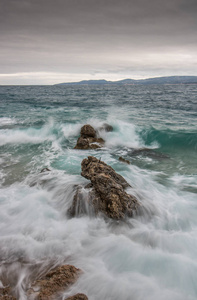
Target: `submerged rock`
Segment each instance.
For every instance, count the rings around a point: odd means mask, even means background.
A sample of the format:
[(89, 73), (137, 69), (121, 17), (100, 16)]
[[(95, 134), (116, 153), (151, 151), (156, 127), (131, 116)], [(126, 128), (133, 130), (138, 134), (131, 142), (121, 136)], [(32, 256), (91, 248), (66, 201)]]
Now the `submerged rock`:
[(76, 149), (86, 150), (89, 149), (94, 149), (101, 148), (104, 144), (105, 141), (101, 138), (97, 136), (97, 134), (95, 130), (91, 125), (87, 124), (81, 128), (80, 137), (78, 138), (76, 146), (73, 148)]
[(79, 293), (78, 294), (71, 296), (65, 299), (66, 300), (88, 300), (88, 298), (85, 294)]
[(40, 173), (52, 171), (48, 168), (46, 167), (44, 168), (40, 171)]
[(68, 212), (72, 216), (80, 214), (87, 213), (88, 208), (93, 211), (95, 215), (102, 213), (106, 216), (110, 218), (118, 220), (126, 217), (127, 216), (131, 217), (136, 210), (139, 205), (137, 199), (133, 196), (127, 193), (124, 189), (130, 186), (127, 182), (122, 176), (115, 172), (113, 168), (109, 166), (105, 163), (92, 156), (87, 157), (89, 158), (83, 160), (81, 164), (82, 171), (81, 175), (87, 179), (91, 180), (91, 185), (89, 185), (84, 188), (80, 187), (78, 188), (74, 197), (73, 202)]
[(157, 151), (153, 149), (147, 148), (140, 148), (138, 149), (132, 149), (130, 153), (131, 156), (140, 156), (138, 155), (143, 156), (149, 157), (151, 158), (160, 160), (164, 159), (168, 159), (171, 158), (167, 155)]
[(106, 123), (104, 123), (99, 129), (99, 130), (103, 130), (107, 132), (112, 132), (113, 131), (113, 127), (110, 125)]
[(121, 157), (119, 157), (119, 161), (123, 162), (124, 163), (130, 164), (130, 161), (125, 159)]
[(64, 289), (68, 287), (76, 281), (81, 271), (81, 270), (71, 265), (63, 265), (52, 270), (48, 273), (42, 278), (38, 280), (37, 280), (32, 284), (31, 288), (28, 292), (29, 299), (45, 300), (49, 300), (56, 299), (64, 290)]

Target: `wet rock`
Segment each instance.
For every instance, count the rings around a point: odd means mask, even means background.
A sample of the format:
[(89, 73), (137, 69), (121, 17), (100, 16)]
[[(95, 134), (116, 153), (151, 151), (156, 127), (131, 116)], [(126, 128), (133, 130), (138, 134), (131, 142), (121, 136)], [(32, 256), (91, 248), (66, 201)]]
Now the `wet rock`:
[[(99, 213), (103, 213), (107, 217), (118, 220), (126, 217), (127, 216), (131, 217), (136, 210), (139, 205), (137, 199), (133, 196), (127, 193), (124, 189), (130, 186), (125, 179), (120, 175), (116, 173), (114, 169), (103, 162), (92, 156), (87, 157), (89, 158), (83, 160), (81, 164), (82, 171), (81, 175), (87, 179), (91, 180), (91, 186), (89, 185), (84, 188), (79, 188), (76, 193), (74, 197), (73, 202), (68, 212), (71, 216), (78, 215), (80, 209), (80, 214), (87, 212), (87, 208), (85, 210), (81, 208), (88, 207), (94, 212), (95, 216)], [(89, 188), (89, 191), (86, 190)]]
[(101, 148), (103, 146), (104, 142), (105, 141), (101, 138), (95, 138), (79, 137), (77, 141), (77, 143), (75, 147), (73, 148), (76, 149), (86, 150), (89, 149), (94, 149)]
[(116, 173), (114, 169), (102, 161), (97, 159), (96, 157), (90, 156), (88, 158), (83, 160), (81, 164), (82, 171), (81, 175), (87, 179), (91, 180), (91, 182), (94, 186), (94, 178), (100, 174), (105, 174), (107, 177), (107, 174), (110, 178), (114, 179), (115, 182), (125, 188), (130, 186), (128, 183), (120, 174)]
[(94, 128), (91, 125), (87, 124), (88, 125), (84, 125), (81, 129), (81, 133), (80, 131), (81, 136), (78, 138), (76, 146), (73, 148), (76, 149), (86, 150), (89, 149), (94, 149), (101, 148), (104, 144), (105, 141), (100, 137), (98, 137), (96, 132)]
[(0, 289), (0, 300), (16, 300), (16, 298), (12, 296), (10, 287), (3, 287), (1, 288)]
[(88, 300), (88, 298), (85, 294), (79, 293), (78, 294), (71, 296), (65, 299), (66, 300)]
[(130, 164), (130, 161), (125, 159), (121, 157), (119, 157), (119, 161), (123, 162), (124, 163)]
[(81, 132), (80, 132), (82, 137), (91, 137), (95, 138), (96, 136), (96, 132), (95, 130), (91, 125), (87, 124), (85, 125), (81, 128)]
[(47, 168), (43, 168), (40, 172), (40, 173), (52, 171), (50, 169), (46, 167)]
[(68, 215), (72, 217), (76, 216), (74, 215), (80, 216), (86, 214), (90, 214), (94, 215), (94, 207), (90, 196), (88, 192), (88, 188), (89, 190), (91, 183), (90, 185), (88, 184), (84, 189), (82, 186), (78, 186), (75, 193), (72, 204), (68, 211)]
[(106, 123), (104, 123), (99, 129), (99, 130), (103, 130), (107, 132), (112, 132), (113, 131), (113, 127), (110, 125)]
[(28, 294), (29, 298), (33, 299), (42, 300), (47, 300), (58, 299), (58, 296), (68, 287), (76, 281), (81, 271), (82, 270), (78, 269), (71, 265), (63, 265), (52, 270), (48, 273), (42, 278), (38, 280), (37, 280), (32, 284), (31, 288), (28, 292)]
[(84, 137), (79, 137), (77, 141), (77, 143), (75, 147), (73, 148), (76, 149), (89, 149), (89, 139)]

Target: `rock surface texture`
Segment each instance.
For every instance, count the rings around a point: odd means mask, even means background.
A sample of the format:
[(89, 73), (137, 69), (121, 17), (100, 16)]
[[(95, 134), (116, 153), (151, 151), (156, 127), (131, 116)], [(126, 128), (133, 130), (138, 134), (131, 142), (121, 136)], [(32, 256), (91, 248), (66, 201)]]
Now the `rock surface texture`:
[(11, 295), (11, 292), (9, 287), (4, 287), (6, 288), (0, 288), (0, 300), (16, 300), (16, 298)]
[(84, 294), (78, 293), (78, 294), (71, 296), (65, 299), (66, 300), (88, 300), (88, 297)]
[(131, 217), (136, 210), (139, 205), (137, 199), (133, 196), (127, 193), (124, 189), (130, 186), (125, 179), (121, 175), (117, 174), (113, 168), (109, 166), (105, 163), (92, 156), (87, 157), (89, 158), (83, 160), (81, 164), (82, 171), (81, 175), (92, 182), (84, 188), (80, 187), (78, 188), (74, 197), (73, 202), (68, 212), (72, 216), (82, 214), (87, 212), (87, 205), (90, 211), (94, 211), (94, 214), (102, 213), (106, 216), (113, 219), (119, 220), (125, 218), (126, 216)]
[(81, 128), (80, 137), (78, 138), (76, 146), (73, 148), (76, 149), (86, 150), (89, 149), (94, 149), (101, 148), (104, 144), (105, 141), (101, 138), (97, 136), (97, 134), (95, 130), (91, 125), (87, 124), (88, 125), (85, 125)]
[(58, 299), (59, 296), (64, 289), (68, 287), (75, 282), (78, 278), (78, 277), (81, 272), (81, 270), (71, 265), (63, 265), (52, 270), (39, 280), (37, 280), (32, 284), (31, 288), (28, 292), (29, 299), (43, 300), (47, 300)]

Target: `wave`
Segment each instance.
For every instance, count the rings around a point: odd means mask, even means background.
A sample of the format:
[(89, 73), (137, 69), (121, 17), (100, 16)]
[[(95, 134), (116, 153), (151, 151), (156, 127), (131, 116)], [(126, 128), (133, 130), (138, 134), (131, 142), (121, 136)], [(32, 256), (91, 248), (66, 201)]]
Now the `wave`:
[[(71, 123), (55, 123), (54, 119), (49, 119), (44, 125), (38, 128), (34, 127), (15, 129), (16, 128), (8, 129), (0, 129), (0, 146), (7, 144), (15, 144), (30, 143), (35, 144), (42, 143), (47, 140), (49, 141), (61, 143), (69, 143), (69, 146), (74, 147), (76, 140), (80, 133), (80, 128), (85, 124), (90, 124), (97, 130), (99, 134), (106, 142), (106, 147), (109, 148), (120, 147), (124, 148), (125, 147), (137, 149), (145, 148), (147, 147), (152, 149), (160, 147), (165, 148), (188, 148), (196, 150), (197, 148), (197, 143), (196, 132), (191, 132), (166, 129), (157, 129), (153, 127), (147, 128), (142, 128), (132, 123), (116, 119), (109, 118), (105, 121), (91, 118), (82, 123), (83, 122)], [(106, 132), (101, 129), (103, 123), (107, 123), (114, 127), (112, 132)], [(16, 120), (8, 118), (1, 118), (2, 124), (14, 124)]]
[(149, 128), (151, 129), (143, 129), (140, 133), (140, 135), (146, 145), (150, 145), (155, 142), (159, 144), (161, 146), (159, 147), (168, 148), (189, 148), (195, 150), (197, 149), (197, 137), (196, 132), (191, 132), (166, 129), (160, 130), (153, 127)]
[(55, 135), (53, 131), (54, 129), (54, 123), (55, 122), (51, 121), (47, 123), (42, 127), (40, 128), (34, 128), (32, 127), (24, 129), (4, 129), (0, 130), (0, 146), (2, 146), (8, 144), (23, 144), (28, 143), (37, 144), (41, 143), (46, 140), (53, 141), (55, 140)]
[[(139, 133), (139, 129), (135, 124), (120, 120), (108, 117), (106, 120), (92, 119), (92, 118), (88, 120), (84, 124), (80, 124), (80, 126), (75, 126), (75, 130), (71, 129), (69, 133), (77, 135), (77, 132), (79, 136), (81, 126), (88, 123), (89, 124), (95, 128), (100, 136), (106, 141), (105, 146), (108, 148), (120, 147), (139, 148), (145, 147), (145, 144), (143, 140), (140, 136)], [(102, 129), (102, 126), (105, 122), (113, 127), (113, 131), (109, 132), (106, 132), (106, 131)], [(151, 146), (152, 147), (156, 147), (153, 142)]]

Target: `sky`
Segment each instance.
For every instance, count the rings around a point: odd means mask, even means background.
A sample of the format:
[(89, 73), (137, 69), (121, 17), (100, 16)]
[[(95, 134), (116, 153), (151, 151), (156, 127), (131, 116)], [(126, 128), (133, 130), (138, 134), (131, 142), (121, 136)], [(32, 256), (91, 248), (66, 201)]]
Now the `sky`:
[(52, 84), (64, 82), (70, 82), (91, 79), (97, 79), (118, 80), (127, 78), (136, 79), (165, 76), (180, 75), (197, 75), (197, 0), (0, 0), (0, 84)]

